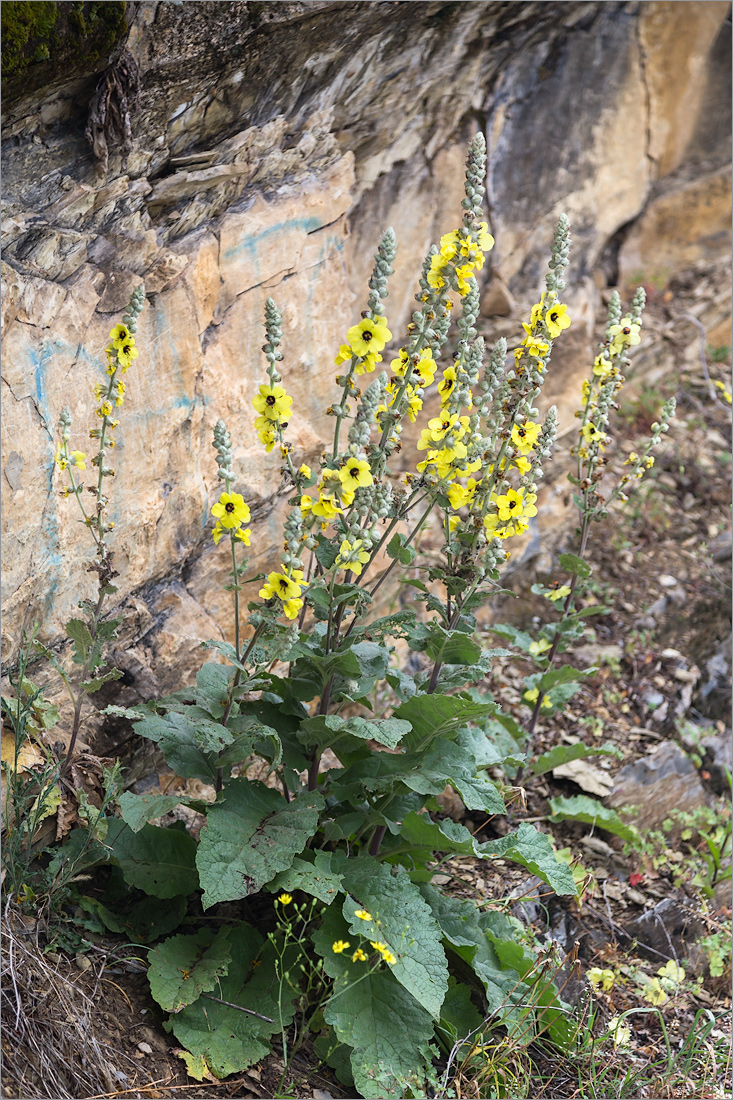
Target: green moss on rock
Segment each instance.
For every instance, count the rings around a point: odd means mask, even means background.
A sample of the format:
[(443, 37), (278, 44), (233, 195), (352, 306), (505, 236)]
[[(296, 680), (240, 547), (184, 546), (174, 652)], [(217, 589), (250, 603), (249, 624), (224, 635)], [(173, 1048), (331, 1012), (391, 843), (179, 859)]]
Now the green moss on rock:
[(46, 0), (4, 0), (0, 5), (2, 37), (2, 94), (5, 107), (64, 76), (74, 77), (97, 71), (105, 66), (114, 47), (127, 32), (125, 0), (61, 0), (57, 3)]

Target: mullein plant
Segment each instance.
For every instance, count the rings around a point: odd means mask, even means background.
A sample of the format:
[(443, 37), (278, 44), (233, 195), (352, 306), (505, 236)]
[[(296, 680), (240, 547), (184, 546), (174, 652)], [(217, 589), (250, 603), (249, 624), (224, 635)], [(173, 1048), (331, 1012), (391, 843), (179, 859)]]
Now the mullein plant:
[(133, 291), (123, 319), (109, 332), (110, 341), (105, 350), (106, 367), (104, 379), (93, 386), (97, 423), (89, 431), (89, 438), (96, 449), (87, 466), (88, 454), (71, 448), (72, 417), (67, 407), (62, 410), (59, 421), (60, 438), (55, 455), (55, 467), (67, 476), (68, 484), (61, 492), (63, 499), (73, 496), (94, 547), (94, 558), (88, 563), (87, 570), (97, 575), (97, 599), (84, 599), (78, 604), (85, 617), (71, 619), (64, 630), (73, 643), (73, 662), (82, 667), (77, 683), (73, 683), (71, 677), (52, 653), (36, 639), (34, 645), (53, 665), (61, 677), (71, 700), (73, 713), (69, 742), (61, 769), (62, 778), (67, 774), (72, 763), (81, 725), (83, 701), (86, 695), (96, 692), (107, 681), (119, 678), (122, 674), (116, 669), (101, 670), (105, 663), (105, 652), (122, 620), (103, 617), (106, 598), (115, 593), (114, 553), (109, 544), (109, 536), (115, 525), (108, 517), (108, 486), (114, 474), (112, 463), (116, 440), (113, 434), (120, 424), (119, 411), (124, 403), (126, 391), (125, 375), (139, 355), (135, 340), (138, 318), (144, 306), (145, 293), (142, 285)]
[[(581, 680), (596, 670), (592, 669), (582, 673), (568, 665), (553, 669), (555, 658), (577, 643), (584, 633), (583, 620), (589, 614), (599, 613), (597, 606), (585, 610), (577, 605), (592, 571), (585, 559), (592, 524), (605, 518), (616, 502), (626, 502), (630, 491), (654, 465), (653, 451), (668, 430), (675, 411), (675, 399), (671, 398), (662, 408), (659, 421), (652, 424), (650, 436), (642, 450), (630, 452), (622, 465), (627, 468), (611, 485), (606, 468), (608, 460), (605, 453), (610, 441), (609, 422), (625, 379), (624, 374), (630, 363), (628, 351), (639, 343), (646, 292), (640, 287), (635, 294), (629, 312), (622, 315), (621, 299), (615, 290), (609, 301), (604, 339), (599, 346), (589, 377), (582, 382), (580, 407), (574, 415), (580, 421), (577, 438), (570, 452), (575, 461), (575, 471), (567, 475), (575, 490), (573, 498), (578, 514), (576, 552), (560, 555), (560, 565), (568, 574), (567, 580), (549, 585), (533, 584), (532, 590), (560, 608), (560, 620), (544, 624), (537, 639), (506, 625), (493, 628), (494, 632), (516, 643), (533, 659), (539, 670), (526, 678), (523, 699), (532, 708), (527, 730), (526, 762), (531, 757), (534, 736), (540, 716), (560, 709), (579, 688)], [(544, 763), (561, 764), (557, 747), (551, 760), (541, 760), (533, 768), (536, 774), (544, 770)], [(574, 759), (578, 756), (578, 747), (573, 747)]]
[[(312, 470), (295, 457), (288, 432), (294, 406), (283, 376), (282, 325), (277, 304), (268, 299), (265, 310), (267, 376), (253, 397), (253, 426), (267, 453), (276, 453), (289, 495), (281, 558), (271, 573), (247, 576), (246, 548), (256, 540), (247, 503), (238, 491), (227, 425), (216, 422), (214, 446), (221, 490), (212, 510), (214, 544), (230, 555), (235, 622), (234, 641), (210, 643), (228, 663), (204, 663), (193, 686), (142, 706), (107, 710), (133, 719), (137, 733), (156, 742), (174, 773), (215, 786), (213, 804), (179, 794), (121, 795), (98, 858), (118, 864), (128, 885), (156, 897), (170, 932), (183, 917), (187, 895), (198, 890), (203, 908), (264, 893), (281, 907), (297, 896), (298, 942), (319, 967), (319, 990), (282, 977), (300, 972), (292, 958), (245, 920), (175, 935), (151, 950), (151, 988), (183, 1050), (190, 1075), (223, 1077), (263, 1058), (274, 1034), (288, 1031), (301, 996), (322, 1056), (365, 1097), (415, 1096), (434, 1072), (433, 1061), (481, 1024), (474, 1000), (497, 1025), (521, 1026), (528, 1043), (542, 1033), (566, 1045), (572, 1032), (563, 1003), (543, 970), (542, 980), (512, 918), (440, 892), (430, 883), (439, 859), (457, 855), (515, 860), (560, 893), (576, 893), (572, 871), (557, 859), (548, 836), (529, 824), (481, 843), (464, 826), (429, 816), (447, 783), (457, 789), (468, 809), (491, 815), (506, 813), (501, 783), (487, 777), (487, 768), (517, 760), (524, 732), (487, 693), (470, 686), (484, 681), (497, 650), (484, 651), (476, 638), (475, 610), (496, 589), (509, 544), (537, 513), (537, 488), (556, 433), (556, 412), (540, 419), (536, 407), (555, 342), (571, 322), (561, 294), (570, 241), (567, 218), (558, 221), (546, 285), (510, 362), (503, 339), (488, 355), (476, 328), (479, 297), (477, 277), (494, 242), (482, 213), (485, 143), (478, 135), (469, 147), (462, 224), (431, 249), (421, 269), (416, 310), (396, 351), (385, 307), (397, 243), (390, 229), (378, 244), (366, 308), (338, 349), (333, 438)], [(427, 391), (437, 391), (440, 409), (421, 429), (414, 469), (403, 476), (393, 470), (406, 422), (419, 419)], [(380, 615), (374, 597), (389, 577), (402, 578), (425, 608)], [(149, 824), (183, 801), (205, 816), (198, 843), (184, 831)], [(418, 535), (435, 513), (442, 531), (440, 554), (427, 561), (418, 551)], [(407, 670), (396, 659), (397, 638), (422, 657)], [(248, 765), (259, 759), (268, 767), (267, 782), (248, 778)], [(258, 583), (245, 624), (241, 592)], [(321, 768), (326, 749), (341, 766)]]

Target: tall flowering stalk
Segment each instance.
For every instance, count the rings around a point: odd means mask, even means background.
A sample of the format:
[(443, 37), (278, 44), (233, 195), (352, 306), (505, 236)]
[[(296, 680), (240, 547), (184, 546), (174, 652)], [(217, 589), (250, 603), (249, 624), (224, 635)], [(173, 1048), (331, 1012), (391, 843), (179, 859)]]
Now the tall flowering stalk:
[[(87, 568), (98, 575), (97, 602), (82, 600), (79, 605), (87, 614), (87, 620), (72, 619), (65, 630), (75, 645), (74, 661), (82, 665), (79, 688), (75, 689), (57, 661), (53, 662), (61, 675), (74, 705), (72, 729), (62, 775), (70, 768), (79, 732), (84, 695), (97, 690), (107, 680), (118, 678), (121, 674), (115, 669), (95, 675), (102, 662), (104, 646), (113, 636), (120, 620), (101, 621), (105, 599), (117, 591), (112, 581), (117, 575), (113, 563), (114, 555), (107, 538), (115, 524), (106, 517), (109, 501), (105, 480), (114, 476), (111, 460), (116, 441), (112, 433), (120, 424), (115, 412), (124, 404), (126, 388), (123, 378), (139, 354), (135, 341), (137, 322), (145, 301), (144, 286), (134, 289), (123, 320), (110, 331), (110, 343), (105, 350), (107, 380), (94, 385), (93, 393), (97, 406), (95, 412), (100, 424), (89, 431), (90, 440), (97, 442), (97, 451), (90, 461), (97, 478), (85, 485), (78, 475), (87, 469), (85, 452), (70, 449), (72, 420), (68, 408), (63, 409), (59, 419), (60, 437), (55, 458), (56, 467), (67, 475), (70, 484), (61, 492), (64, 498), (74, 496), (96, 548), (95, 559)], [(85, 490), (93, 499), (92, 507), (85, 507), (83, 495)], [(44, 648), (45, 656), (52, 657)]]
[[(561, 605), (561, 619), (551, 630), (551, 637), (541, 638), (532, 654), (544, 672), (551, 668), (557, 655), (567, 646), (569, 630), (576, 614), (575, 603), (583, 581), (590, 573), (584, 561), (592, 523), (606, 517), (609, 509), (616, 500), (626, 501), (630, 484), (641, 479), (654, 465), (652, 451), (668, 428), (675, 411), (675, 398), (665, 404), (659, 422), (653, 424), (651, 437), (641, 453), (631, 452), (623, 464), (631, 469), (624, 473), (607, 498), (601, 490), (607, 459), (603, 456), (610, 438), (607, 430), (611, 410), (617, 407), (616, 399), (625, 379), (623, 372), (629, 363), (628, 350), (639, 344), (645, 298), (644, 289), (636, 290), (630, 312), (622, 316), (621, 299), (615, 291), (609, 302), (605, 335), (589, 378), (582, 383), (581, 406), (575, 415), (580, 421), (577, 442), (570, 452), (576, 458), (576, 473), (568, 476), (577, 489), (574, 499), (579, 515), (577, 554), (564, 558), (570, 573), (568, 583), (554, 585), (546, 590), (536, 586), (551, 602)], [(534, 706), (527, 730), (528, 736), (527, 758), (531, 754), (533, 736), (542, 710), (551, 708), (552, 703), (539, 684), (529, 688), (523, 698)]]

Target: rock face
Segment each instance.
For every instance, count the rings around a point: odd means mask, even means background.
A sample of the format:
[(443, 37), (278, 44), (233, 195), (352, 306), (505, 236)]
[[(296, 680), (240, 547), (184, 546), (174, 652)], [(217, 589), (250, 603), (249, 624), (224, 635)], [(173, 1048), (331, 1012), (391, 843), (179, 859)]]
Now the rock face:
[[(52, 471), (59, 411), (68, 404), (74, 419), (73, 446), (84, 450), (108, 334), (134, 287), (144, 279), (148, 300), (136, 335), (141, 354), (130, 374), (115, 460), (113, 512), (119, 597), (132, 611), (136, 669), (155, 657), (160, 688), (175, 687), (197, 664), (197, 641), (230, 628), (225, 563), (208, 536), (209, 510), (218, 492), (210, 430), (220, 416), (232, 432), (239, 490), (253, 507), (253, 570), (276, 563), (283, 510), (276, 457), (264, 454), (252, 430), (251, 393), (263, 376), (261, 311), (269, 293), (283, 309), (285, 371), (294, 402), (292, 437), (299, 457), (316, 459), (327, 436), (334, 352), (363, 306), (373, 250), (385, 226), (394, 224), (400, 245), (388, 312), (396, 338), (408, 319), (419, 265), (429, 244), (459, 221), (465, 141), (480, 127), (489, 141), (489, 216), (497, 244), (485, 277), (484, 309), (519, 318), (540, 287), (555, 218), (564, 209), (573, 221), (574, 251), (567, 298), (576, 324), (546, 402), (573, 392), (588, 361), (599, 280), (657, 261), (659, 237), (694, 202), (695, 218), (685, 233), (690, 255), (729, 250), (728, 98), (711, 109), (730, 69), (726, 3), (669, 3), (362, 3), (274, 2), (127, 3), (128, 34), (113, 40), (102, 63), (89, 53), (64, 69), (35, 39), (4, 105), (3, 415), (5, 660), (13, 661), (23, 630), (41, 621), (46, 640), (56, 639), (85, 587), (86, 534)], [(120, 78), (140, 72), (140, 109), (132, 118), (133, 146), (125, 160), (111, 130), (107, 171), (102, 173), (84, 133), (94, 92), (102, 76), (110, 93), (108, 116), (134, 107), (132, 89)], [(5, 0), (3, 15), (23, 6)]]

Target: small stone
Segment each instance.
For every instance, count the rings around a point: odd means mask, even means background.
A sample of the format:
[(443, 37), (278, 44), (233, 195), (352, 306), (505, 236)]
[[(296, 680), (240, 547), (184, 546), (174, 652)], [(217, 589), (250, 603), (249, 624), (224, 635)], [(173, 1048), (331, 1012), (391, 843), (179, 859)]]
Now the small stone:
[(678, 583), (677, 578), (671, 575), (667, 574), (660, 574), (658, 579), (660, 584), (661, 585), (666, 588), (671, 588), (675, 587)]
[(80, 953), (75, 956), (75, 964), (80, 971), (84, 972), (91, 968), (91, 962), (87, 956)]
[(152, 1047), (148, 1043), (144, 1042), (138, 1042), (137, 1046), (138, 1050), (145, 1054), (152, 1054), (153, 1052)]
[(711, 797), (705, 789), (692, 762), (678, 745), (671, 741), (665, 741), (650, 755), (622, 768), (615, 777), (614, 788), (606, 804), (615, 808), (635, 807), (637, 812), (632, 819), (639, 830), (658, 827), (669, 815), (672, 810), (691, 811), (711, 804)]

